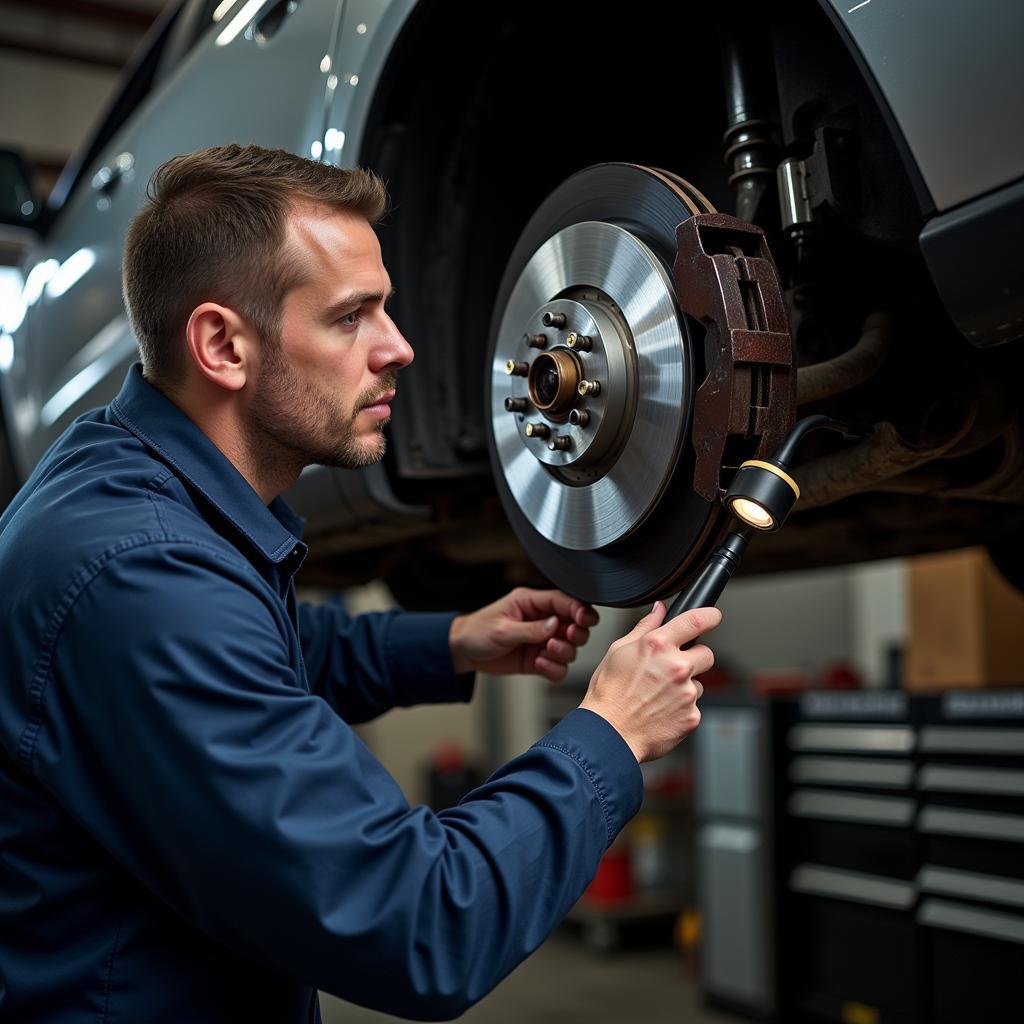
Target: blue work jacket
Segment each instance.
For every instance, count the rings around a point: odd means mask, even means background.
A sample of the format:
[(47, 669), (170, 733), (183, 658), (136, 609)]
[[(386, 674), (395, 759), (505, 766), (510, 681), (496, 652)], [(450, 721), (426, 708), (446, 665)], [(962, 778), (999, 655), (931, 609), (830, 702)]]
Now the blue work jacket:
[(279, 498), (268, 507), (196, 424), (143, 378), (136, 364), (113, 403), (79, 418), (47, 452), (0, 522), (0, 1019), (15, 1022), (262, 1022), (287, 1024), (318, 1019), (317, 988), (384, 1011), (418, 1019), (451, 1018), (480, 998), (540, 943), (581, 894), (605, 849), (640, 804), (642, 773), (621, 736), (598, 715), (578, 709), (450, 811), (414, 807), (350, 727), (397, 705), (467, 699), (469, 683), (453, 673), (447, 636), (452, 615), (394, 612), (350, 618), (338, 603), (297, 604), (293, 576), (305, 554), (297, 519)]

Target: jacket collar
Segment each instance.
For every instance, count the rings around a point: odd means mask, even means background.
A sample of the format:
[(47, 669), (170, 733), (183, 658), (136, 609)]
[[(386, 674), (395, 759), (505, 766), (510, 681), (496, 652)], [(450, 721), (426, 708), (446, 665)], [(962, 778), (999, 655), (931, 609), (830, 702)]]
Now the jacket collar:
[(113, 416), (203, 496), (217, 512), (240, 532), (272, 563), (277, 564), (298, 548), (303, 556), (307, 547), (298, 539), (304, 523), (279, 496), (268, 507), (230, 461), (189, 417), (171, 401), (143, 378), (141, 362), (130, 367), (121, 391), (109, 405)]

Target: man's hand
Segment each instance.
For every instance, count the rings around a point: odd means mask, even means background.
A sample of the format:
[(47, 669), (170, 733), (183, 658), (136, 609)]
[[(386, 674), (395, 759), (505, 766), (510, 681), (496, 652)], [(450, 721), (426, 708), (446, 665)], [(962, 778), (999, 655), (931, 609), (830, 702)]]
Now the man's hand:
[(598, 623), (598, 615), (591, 606), (555, 590), (537, 590), (517, 588), (503, 598), (475, 612), (454, 618), (448, 639), (456, 672), (475, 671), (492, 674), (537, 674), (555, 682), (565, 677), (567, 664), (575, 660), (577, 648), (587, 642), (590, 627)]
[(688, 611), (665, 623), (665, 605), (659, 601), (631, 632), (613, 643), (595, 671), (581, 707), (601, 715), (618, 731), (641, 763), (661, 757), (672, 749), (697, 727), (701, 718), (696, 703), (704, 688), (694, 676), (710, 669), (714, 663), (714, 654), (706, 645), (696, 644), (683, 651), (679, 648), (721, 623), (721, 611), (712, 607)]

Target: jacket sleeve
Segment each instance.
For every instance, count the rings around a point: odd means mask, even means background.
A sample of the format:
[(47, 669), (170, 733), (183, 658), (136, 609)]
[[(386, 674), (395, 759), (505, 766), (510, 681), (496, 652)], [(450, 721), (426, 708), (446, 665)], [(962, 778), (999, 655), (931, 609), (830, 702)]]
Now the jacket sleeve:
[(137, 878), (194, 925), (241, 953), (346, 999), (407, 1018), (438, 1019), (458, 1016), (539, 945), (582, 893), (606, 847), (639, 806), (642, 789), (640, 768), (617, 732), (600, 717), (580, 708), (456, 807), (438, 814), (406, 803), (397, 785), (342, 719), (296, 679), (285, 612), (246, 571), (197, 546), (153, 544), (119, 554), (102, 567), (77, 596), (64, 619), (50, 672), (32, 768), (61, 804)]
[(365, 722), (396, 706), (470, 700), (475, 676), (454, 674), (448, 636), (454, 613), (411, 613), (398, 610), (349, 616), (338, 598), (319, 604), (299, 603), (299, 631), (302, 650), (312, 692), (324, 698), (348, 723)]

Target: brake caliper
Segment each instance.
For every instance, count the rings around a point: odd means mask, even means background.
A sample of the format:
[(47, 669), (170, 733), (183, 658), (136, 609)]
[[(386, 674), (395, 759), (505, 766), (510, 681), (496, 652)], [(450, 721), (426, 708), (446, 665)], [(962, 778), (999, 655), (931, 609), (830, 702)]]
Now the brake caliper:
[(696, 457), (693, 488), (708, 501), (720, 501), (733, 471), (746, 459), (769, 457), (781, 444), (794, 422), (796, 402), (796, 368), (779, 275), (761, 228), (723, 213), (695, 215), (677, 226), (677, 252), (673, 273), (680, 308), (707, 328), (709, 373), (695, 394), (692, 439)]

